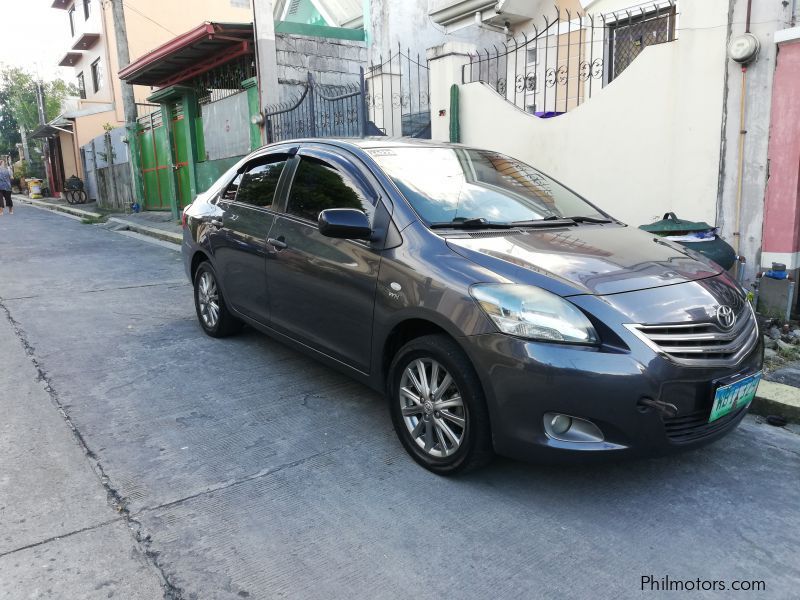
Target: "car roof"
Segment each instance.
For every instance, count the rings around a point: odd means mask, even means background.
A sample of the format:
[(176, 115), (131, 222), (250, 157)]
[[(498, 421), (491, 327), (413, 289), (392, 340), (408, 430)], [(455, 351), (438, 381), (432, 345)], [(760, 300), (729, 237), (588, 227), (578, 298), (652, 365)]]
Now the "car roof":
[(260, 150), (266, 149), (276, 145), (309, 144), (316, 144), (331, 145), (350, 150), (359, 149), (363, 150), (381, 148), (420, 147), (465, 147), (459, 144), (406, 137), (391, 137), (375, 136), (362, 138), (301, 138), (285, 140), (264, 146)]

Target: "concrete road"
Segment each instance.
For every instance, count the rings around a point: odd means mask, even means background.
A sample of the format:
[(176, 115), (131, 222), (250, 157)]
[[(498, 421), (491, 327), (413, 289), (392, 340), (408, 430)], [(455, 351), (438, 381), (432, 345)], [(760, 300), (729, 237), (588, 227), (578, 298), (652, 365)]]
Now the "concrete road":
[[(381, 397), (253, 330), (223, 341), (204, 337), (197, 323), (178, 251), (22, 205), (13, 217), (0, 217), (1, 426), (0, 519), (0, 598), (40, 597), (49, 586), (54, 597), (108, 597), (103, 581), (117, 581), (117, 597), (224, 598), (581, 598), (676, 597), (654, 591), (669, 581), (718, 591), (692, 591), (692, 598), (796, 598), (800, 587), (800, 437), (796, 430), (777, 429), (749, 417), (738, 430), (714, 446), (676, 457), (571, 468), (529, 465), (500, 459), (481, 472), (447, 480), (428, 473), (408, 459), (395, 437)], [(735, 581), (766, 590), (731, 593)], [(58, 586), (81, 585), (81, 593), (57, 594)], [(44, 431), (57, 419), (62, 439)], [(28, 386), (38, 390), (22, 399), (17, 392)], [(642, 577), (653, 577), (642, 592)]]

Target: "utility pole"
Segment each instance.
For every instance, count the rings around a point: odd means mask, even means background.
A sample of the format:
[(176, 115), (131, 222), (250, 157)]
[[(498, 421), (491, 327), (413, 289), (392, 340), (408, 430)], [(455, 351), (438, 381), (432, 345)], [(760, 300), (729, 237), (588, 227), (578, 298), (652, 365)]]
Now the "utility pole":
[[(127, 134), (129, 157), (133, 187), (132, 191), (133, 195), (132, 202), (143, 204), (144, 191), (139, 164), (137, 111), (133, 86), (125, 82), (120, 82), (125, 124)], [(130, 65), (130, 58), (124, 9), (123, 0), (111, 0), (114, 29), (117, 50), (118, 66), (120, 70)]]
[[(118, 61), (120, 70), (126, 67), (130, 64), (130, 58), (123, 2), (122, 0), (111, 0)], [(137, 117), (137, 113), (134, 93), (132, 85), (125, 82), (121, 82), (121, 93), (125, 120), (126, 124), (136, 123)]]
[(37, 105), (39, 120), (39, 125), (46, 125), (46, 115), (44, 105), (44, 94), (43, 85), (40, 79), (36, 84), (36, 91)]
[(24, 126), (20, 126), (21, 143), (18, 145), (20, 149), (20, 159), (25, 161), (30, 165), (30, 152), (27, 137), (27, 132)]
[[(48, 183), (48, 187), (53, 196), (57, 182), (54, 179), (54, 169), (51, 163), (50, 150), (50, 139), (46, 136), (43, 140), (43, 161), (45, 169), (45, 173)], [(43, 83), (40, 79), (35, 85), (36, 96), (39, 120), (39, 126), (46, 126), (46, 118)]]

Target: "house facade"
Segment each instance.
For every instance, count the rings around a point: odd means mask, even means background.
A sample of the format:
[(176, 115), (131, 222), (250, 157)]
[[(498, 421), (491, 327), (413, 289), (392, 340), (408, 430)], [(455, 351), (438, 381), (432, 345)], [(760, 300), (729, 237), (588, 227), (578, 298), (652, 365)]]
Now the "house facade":
[[(148, 89), (141, 101), (136, 137), (127, 141), (133, 166), (134, 185), (140, 185), (143, 209), (170, 210), (175, 214), (209, 186), (243, 156), (277, 134), (294, 137), (311, 134), (306, 114), (289, 122), (280, 118), (264, 123), (263, 112), (285, 113), (285, 108), (317, 93), (306, 94), (310, 75), (325, 91), (317, 100), (323, 104), (325, 94), (338, 96), (344, 88), (358, 88), (366, 58), (363, 30), (357, 27), (346, 28), (331, 24), (311, 5), (295, 3), (289, 6), (267, 10), (267, 22), (204, 22), (150, 49), (118, 72), (119, 78), (136, 89)], [(268, 77), (257, 78), (256, 36), (269, 32), (269, 69), (276, 77), (271, 85)], [(320, 119), (320, 133), (326, 128), (345, 135), (351, 128)], [(274, 13), (282, 11), (295, 20), (274, 22)], [(262, 109), (264, 99), (275, 99), (278, 103)], [(341, 98), (335, 103), (343, 115)], [(261, 10), (270, 3), (254, 7)], [(100, 146), (109, 145), (104, 139)]]
[[(53, 0), (51, 7), (64, 13), (64, 37), (55, 43), (63, 46), (64, 53), (59, 65), (73, 68), (73, 80), (81, 93), (77, 109), (65, 112), (61, 117), (73, 123), (70, 149), (61, 141), (61, 150), (66, 162), (76, 165), (79, 177), (84, 168), (85, 157), (80, 150), (107, 130), (124, 125), (124, 116), (121, 98), (121, 83), (117, 74), (120, 69), (111, 3), (106, 0)], [(137, 0), (136, 4), (123, 3), (130, 57), (134, 59), (197, 24), (196, 14), (203, 14), (204, 18), (228, 22), (252, 22), (252, 9), (249, 0), (193, 0), (190, 11), (183, 2), (165, 2), (157, 0)], [(151, 91), (148, 86), (136, 86), (135, 91), (136, 102), (144, 104)]]

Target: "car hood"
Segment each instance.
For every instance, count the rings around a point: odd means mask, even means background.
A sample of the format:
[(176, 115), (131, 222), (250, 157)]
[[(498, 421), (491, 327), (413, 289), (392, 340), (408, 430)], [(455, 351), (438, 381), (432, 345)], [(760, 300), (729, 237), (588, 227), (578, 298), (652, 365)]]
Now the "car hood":
[[(722, 268), (693, 252), (640, 230), (615, 224), (611, 225), (584, 225), (555, 230), (529, 229), (460, 233), (446, 239), (449, 247), (455, 252), (512, 281), (541, 285), (542, 276), (551, 280), (547, 288), (564, 296), (578, 294), (606, 295), (665, 286), (707, 278), (722, 273)], [(538, 274), (537, 281), (531, 281), (531, 273)]]

